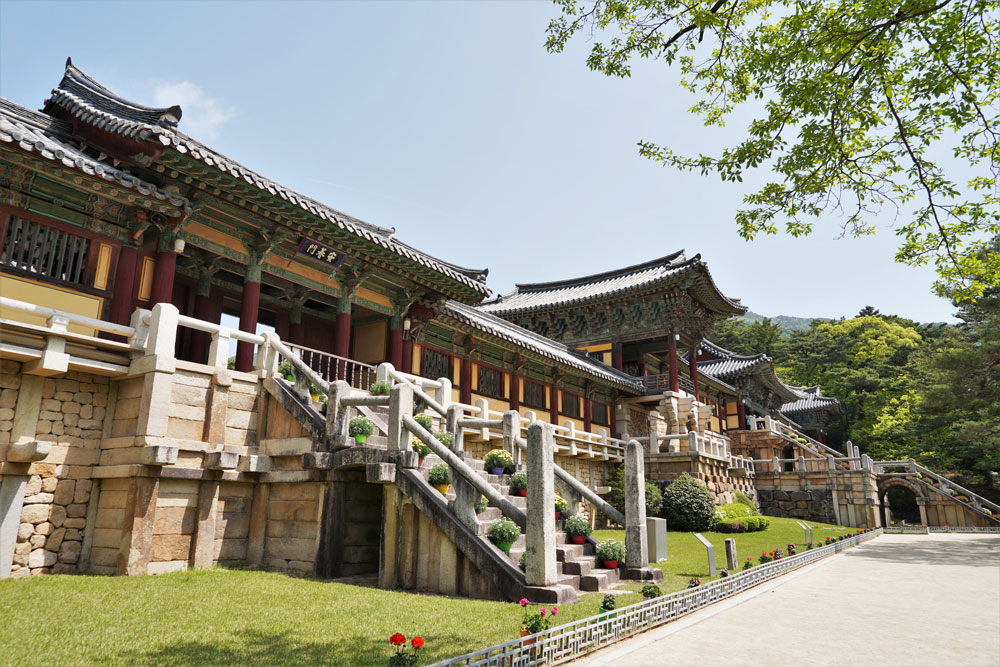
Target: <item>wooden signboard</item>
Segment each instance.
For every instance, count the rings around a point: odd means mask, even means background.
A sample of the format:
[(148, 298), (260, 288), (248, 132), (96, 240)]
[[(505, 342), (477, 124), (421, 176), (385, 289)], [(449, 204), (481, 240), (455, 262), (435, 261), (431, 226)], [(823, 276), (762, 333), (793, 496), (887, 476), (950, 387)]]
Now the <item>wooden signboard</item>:
[(342, 252), (308, 237), (303, 237), (297, 249), (297, 253), (305, 255), (330, 267), (339, 267), (342, 263), (346, 255)]

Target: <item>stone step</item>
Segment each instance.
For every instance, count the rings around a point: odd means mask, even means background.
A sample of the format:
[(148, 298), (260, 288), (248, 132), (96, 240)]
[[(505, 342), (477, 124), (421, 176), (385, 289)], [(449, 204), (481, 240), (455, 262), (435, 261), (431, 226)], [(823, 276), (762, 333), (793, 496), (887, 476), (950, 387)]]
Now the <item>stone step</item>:
[(580, 590), (589, 591), (597, 591), (602, 590), (619, 581), (619, 577), (618, 570), (598, 569), (592, 569), (590, 574), (580, 576)]
[(570, 560), (562, 563), (562, 569), (566, 574), (583, 575), (589, 575), (593, 569), (593, 565), (585, 561)]
[(564, 604), (577, 601), (577, 589), (572, 586), (561, 584), (545, 587), (525, 587), (525, 593), (529, 599), (535, 602), (543, 604)]

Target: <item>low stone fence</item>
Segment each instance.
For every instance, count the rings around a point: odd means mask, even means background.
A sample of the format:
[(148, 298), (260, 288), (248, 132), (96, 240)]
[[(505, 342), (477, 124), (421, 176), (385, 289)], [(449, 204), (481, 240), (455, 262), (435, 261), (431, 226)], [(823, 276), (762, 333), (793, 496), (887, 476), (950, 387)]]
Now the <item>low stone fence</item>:
[(882, 529), (876, 529), (844, 540), (765, 564), (698, 587), (638, 603), (535, 634), (436, 663), (433, 667), (461, 666), (521, 666), (558, 664), (569, 661), (641, 632), (654, 628), (771, 580), (781, 575), (870, 540), (882, 534)]
[(996, 534), (1000, 533), (1000, 527), (992, 526), (988, 527), (976, 526), (891, 526), (884, 529), (885, 534), (918, 534), (941, 533), (991, 533)]

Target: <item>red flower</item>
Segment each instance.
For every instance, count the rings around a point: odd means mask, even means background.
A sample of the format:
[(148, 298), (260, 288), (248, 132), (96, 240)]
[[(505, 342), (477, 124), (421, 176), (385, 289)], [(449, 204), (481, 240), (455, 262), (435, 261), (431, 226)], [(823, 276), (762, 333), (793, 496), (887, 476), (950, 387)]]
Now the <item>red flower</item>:
[(414, 648), (420, 648), (424, 646), (424, 640), (420, 637), (416, 637), (412, 639), (411, 643)]
[(406, 643), (406, 639), (404, 635), (400, 633), (394, 633), (390, 638), (390, 643), (394, 645), (400, 646)]

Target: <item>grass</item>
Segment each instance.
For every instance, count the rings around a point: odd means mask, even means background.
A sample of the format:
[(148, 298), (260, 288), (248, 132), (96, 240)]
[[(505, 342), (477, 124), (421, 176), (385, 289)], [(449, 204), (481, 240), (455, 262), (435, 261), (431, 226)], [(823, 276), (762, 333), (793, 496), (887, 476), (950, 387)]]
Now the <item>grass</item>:
[[(522, 610), (514, 604), (389, 591), (260, 571), (217, 569), (127, 578), (51, 575), (23, 580), (0, 580), (0, 664), (134, 664), (181, 665), (226, 664), (285, 665), (340, 664), (349, 665), (385, 664), (393, 651), (387, 640), (394, 632), (423, 637), (427, 644), (421, 652), (421, 665), (518, 637)], [(664, 591), (684, 589), (690, 576), (707, 577), (705, 551), (690, 533), (669, 533), (670, 561), (659, 564), (666, 576)], [(769, 531), (736, 535), (741, 557), (803, 541), (801, 532), (792, 520), (774, 519)], [(602, 594), (582, 594), (580, 603), (559, 608), (558, 620), (565, 623), (597, 613)], [(640, 583), (623, 584), (619, 607), (639, 601)], [(842, 535), (847, 529), (814, 524), (818, 543), (826, 535)], [(724, 563), (723, 534), (704, 533), (715, 545), (720, 568)], [(598, 531), (598, 536), (624, 538), (623, 531)]]

